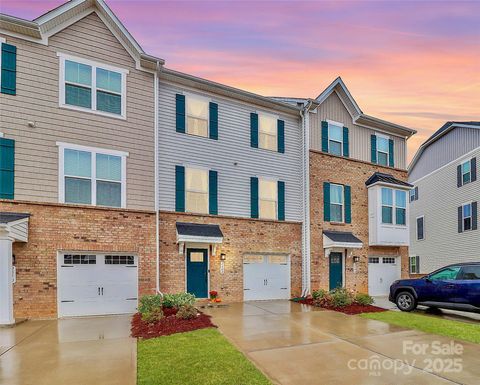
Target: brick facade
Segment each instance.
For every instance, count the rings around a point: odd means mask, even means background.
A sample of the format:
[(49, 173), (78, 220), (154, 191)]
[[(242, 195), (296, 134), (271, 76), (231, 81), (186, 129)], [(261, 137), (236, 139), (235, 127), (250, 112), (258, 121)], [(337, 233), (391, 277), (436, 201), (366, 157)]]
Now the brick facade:
[(119, 252), (129, 252), (139, 256), (139, 294), (154, 293), (156, 285), (155, 212), (118, 209), (95, 208), (67, 205), (24, 202), (16, 202), (0, 201), (0, 211), (30, 213), (28, 243), (14, 242), (13, 247), (17, 272), (17, 280), (14, 286), (14, 309), (15, 317), (42, 318), (57, 318), (57, 251)]
[[(187, 222), (219, 225), (224, 235), (223, 243), (217, 247), (215, 255), (210, 257), (210, 289), (218, 291), (221, 298), (227, 301), (243, 301), (243, 253), (255, 252), (268, 254), (270, 252), (289, 254), (291, 259), (291, 294), (295, 296), (301, 294), (301, 238), (302, 224), (293, 222), (267, 221), (232, 217), (210, 216), (200, 216), (191, 214), (164, 212), (160, 212), (160, 289), (165, 292), (180, 292), (185, 291), (185, 255), (180, 255), (178, 246), (176, 242), (176, 222)], [(220, 272), (220, 253), (226, 254), (224, 274)]]
[[(353, 256), (359, 256), (360, 260), (354, 268), (353, 258), (347, 256), (345, 266), (345, 286), (350, 289), (366, 293), (368, 292), (368, 256), (400, 256), (402, 265), (402, 277), (408, 277), (408, 247), (368, 247), (369, 239), (368, 208), (368, 194), (365, 182), (373, 173), (377, 171), (391, 174), (398, 179), (407, 181), (407, 172), (403, 170), (387, 168), (365, 162), (340, 157), (315, 151), (310, 151), (310, 203), (311, 225), (311, 283), (312, 291), (321, 288), (329, 290), (329, 262), (324, 253), (323, 244), (323, 230), (346, 231), (352, 232), (365, 246), (361, 249), (353, 249)], [(352, 219), (350, 224), (337, 224), (324, 221), (323, 182), (337, 183), (351, 186), (351, 193)]]

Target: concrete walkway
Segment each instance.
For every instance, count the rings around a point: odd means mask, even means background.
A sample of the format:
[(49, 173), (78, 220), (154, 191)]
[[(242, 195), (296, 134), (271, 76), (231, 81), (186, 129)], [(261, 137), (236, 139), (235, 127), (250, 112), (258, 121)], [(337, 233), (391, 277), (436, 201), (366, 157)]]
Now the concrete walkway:
[(0, 328), (0, 385), (58, 385), (62, 384), (79, 385), (99, 384), (104, 385), (136, 385), (136, 340), (130, 337), (130, 316), (112, 316), (43, 321), (29, 321), (12, 328)]
[[(435, 344), (450, 344), (452, 339), (406, 329), (380, 322), (311, 307), (287, 301), (261, 301), (233, 304), (225, 308), (212, 308), (204, 311), (213, 316), (213, 320), (224, 334), (276, 383), (284, 385), (337, 384), (399, 385), (404, 384), (477, 384), (480, 377), (480, 345), (463, 342), (458, 342), (463, 350), (462, 354), (440, 354), (435, 351)], [(429, 373), (429, 365), (437, 372)]]

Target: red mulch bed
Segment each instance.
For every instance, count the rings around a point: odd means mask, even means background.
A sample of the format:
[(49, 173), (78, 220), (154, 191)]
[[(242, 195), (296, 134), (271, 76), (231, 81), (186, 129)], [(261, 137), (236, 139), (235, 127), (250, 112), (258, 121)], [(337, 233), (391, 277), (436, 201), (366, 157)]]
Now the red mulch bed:
[(142, 321), (140, 313), (136, 313), (133, 317), (131, 327), (131, 331), (132, 337), (147, 339), (163, 336), (200, 329), (212, 327), (217, 327), (211, 321), (211, 317), (200, 312), (196, 318), (186, 320), (177, 318), (176, 316), (177, 310), (172, 308), (163, 308), (164, 316), (159, 322), (153, 323), (149, 323)]
[[(364, 313), (368, 313), (383, 312), (388, 310), (376, 306), (370, 305), (365, 305), (353, 304), (348, 306), (342, 307), (331, 307), (333, 306), (325, 307), (320, 307), (323, 309), (336, 311), (341, 312), (348, 315), (352, 315)], [(302, 299), (296, 299), (295, 302), (312, 306), (315, 306), (312, 298), (306, 298)]]

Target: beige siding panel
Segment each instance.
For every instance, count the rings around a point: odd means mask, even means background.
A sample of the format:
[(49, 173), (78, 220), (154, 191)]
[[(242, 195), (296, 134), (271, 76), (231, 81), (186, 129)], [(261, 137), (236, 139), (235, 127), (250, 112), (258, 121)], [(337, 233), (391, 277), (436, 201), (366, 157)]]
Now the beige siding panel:
[[(135, 209), (154, 209), (154, 102), (153, 75), (137, 70), (132, 58), (96, 14), (92, 13), (49, 39), (49, 46), (42, 45), (6, 36), (7, 43), (17, 45), (17, 96), (0, 95), (0, 130), (5, 136), (16, 140), (15, 198), (36, 201), (58, 202), (58, 149), (56, 141), (129, 152), (127, 160), (127, 207)], [(127, 119), (123, 120), (75, 111), (59, 107), (59, 59), (56, 52), (60, 52), (127, 69)], [(28, 126), (29, 120), (36, 123), (34, 128)]]
[[(370, 136), (377, 131), (354, 124), (352, 117), (335, 91), (319, 106), (316, 114), (310, 113), (310, 149), (321, 151), (321, 121), (332, 120), (340, 123), (349, 128), (350, 157), (354, 159), (370, 162), (371, 158), (370, 143)], [(405, 151), (406, 147), (406, 142), (404, 138), (391, 135), (390, 136), (394, 141), (394, 159), (396, 168), (406, 169)]]

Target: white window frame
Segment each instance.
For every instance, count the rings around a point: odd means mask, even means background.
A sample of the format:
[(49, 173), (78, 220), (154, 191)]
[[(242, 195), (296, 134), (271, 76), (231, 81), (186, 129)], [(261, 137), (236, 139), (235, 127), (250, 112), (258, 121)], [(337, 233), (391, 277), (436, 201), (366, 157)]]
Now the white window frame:
[[(185, 132), (186, 134), (198, 137), (205, 138), (209, 138), (210, 134), (210, 105), (211, 99), (207, 97), (195, 94), (187, 93), (184, 94), (185, 98)], [(207, 103), (207, 132), (206, 136), (195, 134), (188, 132), (188, 118), (189, 116), (187, 112), (188, 111), (188, 107), (189, 99), (194, 99), (201, 100)], [(198, 119), (198, 117), (192, 116), (194, 118)]]
[[(260, 111), (255, 111), (258, 116), (258, 148), (265, 150), (274, 152), (278, 152), (278, 124), (279, 116), (277, 115), (272, 114)], [(260, 121), (260, 116), (264, 116), (272, 118), (276, 120), (276, 124), (277, 124), (276, 128), (275, 141), (276, 144), (275, 149), (266, 148), (261, 146), (261, 142), (260, 138), (262, 134), (269, 136), (273, 136), (270, 134), (264, 132), (266, 131), (262, 131)]]
[[(65, 203), (65, 178), (66, 176), (64, 172), (64, 154), (65, 150), (74, 150), (88, 152), (91, 154), (91, 174), (90, 178), (84, 178), (91, 180), (92, 196), (92, 200), (90, 206), (97, 206), (96, 201), (96, 181), (102, 181), (102, 179), (96, 179), (96, 154), (109, 155), (121, 157), (121, 206), (117, 208), (126, 208), (126, 183), (127, 179), (126, 170), (126, 159), (129, 155), (128, 152), (106, 149), (60, 142), (55, 143), (59, 148), (59, 203), (76, 204), (76, 203)], [(98, 206), (101, 207), (110, 207), (112, 206)]]
[[(471, 159), (468, 159), (460, 164), (461, 176), (461, 180), (462, 186), (467, 184), (471, 183), (472, 179), (472, 174)], [(469, 167), (470, 169), (468, 173), (464, 173), (463, 170), (463, 165), (468, 163), (469, 165)], [(465, 183), (463, 178), (465, 174), (469, 174), (469, 180), (466, 182)]]
[[(6, 39), (2, 37), (0, 37), (0, 74), (1, 74), (1, 70), (2, 56), (2, 52), (1, 47), (3, 43), (6, 43)], [(0, 77), (0, 88), (1, 86), (1, 76)], [(0, 135), (1, 138), (4, 135)]]
[[(258, 213), (259, 219), (270, 220), (278, 220), (278, 179), (270, 178), (266, 178), (258, 177)], [(274, 182), (276, 187), (276, 196), (275, 200), (266, 199), (262, 199), (260, 195), (260, 185), (262, 181), (265, 182)], [(262, 217), (261, 212), (260, 206), (261, 201), (265, 201), (270, 202), (275, 201), (275, 218), (270, 218)]]
[[(425, 240), (425, 219), (424, 215), (422, 215), (415, 218), (415, 237), (417, 241), (421, 241)], [(423, 228), (423, 238), (419, 238), (418, 235), (418, 219), (419, 219), (422, 218)]]
[[(91, 60), (73, 56), (63, 53), (57, 52), (60, 61), (59, 66), (59, 107), (79, 111), (86, 112), (109, 117), (126, 120), (126, 98), (127, 90), (126, 78), (129, 73), (129, 70), (97, 62)], [(71, 105), (65, 103), (65, 60), (71, 61), (90, 66), (92, 67), (92, 78), (91, 91), (92, 95), (91, 100), (91, 108), (87, 108)], [(96, 95), (97, 97), (97, 90), (104, 90), (96, 86), (96, 72), (97, 68), (120, 73), (122, 78), (121, 83), (122, 90), (121, 94), (121, 114), (119, 115), (97, 110)]]
[[(382, 186), (380, 189), (380, 219), (382, 226), (403, 227), (407, 227), (408, 217), (407, 219), (408, 214), (407, 210), (408, 208), (407, 195), (406, 198), (406, 202), (405, 207), (401, 207), (397, 206), (396, 193), (398, 191), (402, 191), (405, 193), (407, 191), (403, 190), (390, 187)], [(392, 205), (383, 204), (382, 197), (382, 189), (387, 189), (392, 191)], [(392, 207), (392, 222), (390, 223), (383, 222), (383, 218), (382, 211), (383, 213), (382, 207)], [(405, 224), (397, 224), (397, 211), (396, 213), (397, 208), (405, 210)]]
[[(328, 153), (330, 153), (330, 141), (337, 142), (335, 143), (340, 143), (341, 154), (337, 156), (344, 156), (343, 145), (343, 127), (344, 125), (342, 123), (330, 120), (327, 119), (328, 127)], [(335, 126), (340, 128), (341, 130), (341, 142), (336, 141), (338, 140), (333, 140), (331, 139), (330, 130), (331, 126)], [(333, 154), (331, 155), (335, 155), (337, 154)]]
[[(196, 214), (209, 215), (210, 211), (209, 203), (210, 199), (210, 186), (209, 173), (210, 169), (204, 167), (194, 166), (185, 165), (185, 190), (184, 194), (185, 208), (185, 212), (190, 213)], [(188, 169), (193, 170), (202, 171), (206, 172), (207, 176), (207, 209), (205, 213), (199, 212), (188, 211), (187, 208), (187, 192), (202, 193), (204, 193), (204, 191), (194, 190), (187, 190), (187, 185), (186, 181), (187, 177), (187, 170), (190, 170)]]
[(388, 167), (389, 165), (389, 147), (387, 147), (387, 152), (381, 151), (379, 150), (378, 141), (379, 143), (378, 138), (382, 138), (387, 140), (388, 142), (391, 138), (389, 136), (378, 133), (375, 133), (375, 134), (377, 138), (377, 145), (376, 152), (377, 164), (379, 164), (379, 152), (380, 152), (387, 155), (387, 161), (386, 165), (382, 165), (380, 166)]
[[(412, 274), (418, 274), (420, 270), (419, 269), (419, 265), (418, 267), (416, 263), (417, 261), (417, 256), (409, 256), (409, 273)], [(414, 268), (414, 269), (411, 268), (415, 267)], [(413, 264), (412, 262), (413, 260)]]
[[(335, 183), (330, 183), (330, 192), (332, 186), (340, 186), (342, 189), (342, 205), (341, 203), (342, 209), (342, 217), (341, 221), (338, 221), (330, 220), (331, 223), (345, 223), (345, 189), (344, 191), (345, 186), (341, 184)], [(330, 208), (329, 206), (330, 212), (330, 217), (331, 215), (331, 205), (338, 205), (338, 203), (332, 203), (331, 198), (331, 194), (329, 198), (330, 202)], [(332, 219), (331, 216), (330, 219)]]
[[(407, 209), (408, 205), (407, 198), (407, 193), (405, 190), (397, 189), (393, 189), (393, 193), (394, 213), (394, 218), (393, 223), (395, 226), (399, 226), (406, 227), (407, 225)], [(397, 198), (396, 200), (397, 191), (404, 192), (405, 194), (405, 207), (401, 207), (397, 205)], [(405, 210), (405, 223), (403, 224), (398, 224), (397, 221), (397, 209), (401, 209)]]
[(413, 202), (415, 199), (415, 187), (409, 190), (409, 202)]
[[(388, 187), (381, 187), (380, 190), (380, 198), (381, 208), (380, 217), (382, 225), (394, 225), (395, 221), (395, 195), (394, 193), (395, 189)], [(391, 223), (383, 221), (383, 207), (390, 207), (392, 210), (392, 214), (391, 219), (392, 217), (392, 221)], [(383, 195), (382, 193), (384, 189), (386, 190), (390, 190), (392, 195), (392, 203), (393, 204), (389, 205), (383, 203)]]
[[(469, 202), (462, 204), (462, 232), (471, 231), (473, 226), (473, 202)], [(464, 207), (469, 205), (470, 207), (470, 216), (465, 217), (464, 214)], [(465, 220), (466, 218), (470, 218), (470, 229), (465, 229)]]

